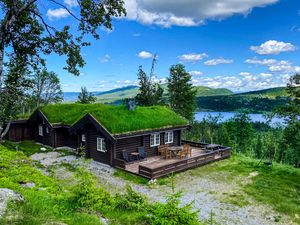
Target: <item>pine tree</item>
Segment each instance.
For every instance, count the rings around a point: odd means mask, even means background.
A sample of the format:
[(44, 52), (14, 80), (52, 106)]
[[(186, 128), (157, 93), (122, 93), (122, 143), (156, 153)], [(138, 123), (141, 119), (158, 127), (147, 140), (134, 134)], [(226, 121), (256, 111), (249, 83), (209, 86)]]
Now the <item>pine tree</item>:
[(193, 87), (191, 81), (191, 75), (187, 72), (186, 72), (185, 68), (182, 64), (179, 64), (171, 66), (170, 71), (170, 75), (168, 79), (168, 90), (169, 94), (168, 98), (170, 106), (174, 111), (181, 115), (189, 120), (193, 119), (194, 112), (196, 108), (196, 103), (195, 99), (196, 95), (196, 91)]

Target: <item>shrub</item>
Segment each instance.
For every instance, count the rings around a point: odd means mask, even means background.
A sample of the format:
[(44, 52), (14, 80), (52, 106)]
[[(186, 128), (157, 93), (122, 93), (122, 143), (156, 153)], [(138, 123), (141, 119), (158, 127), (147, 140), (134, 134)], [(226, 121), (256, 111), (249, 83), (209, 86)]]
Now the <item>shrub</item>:
[(96, 211), (99, 211), (105, 207), (109, 207), (112, 203), (112, 199), (110, 195), (107, 191), (100, 187), (97, 187), (97, 182), (95, 178), (92, 174), (87, 171), (83, 169), (79, 169), (77, 173), (76, 174), (77, 179), (78, 177), (78, 182), (71, 190), (73, 194), (73, 202), (77, 209), (78, 208), (83, 208)]
[(136, 192), (128, 185), (127, 187), (126, 185), (126, 193), (124, 194), (116, 194), (115, 199), (115, 208), (123, 210), (139, 210), (143, 211), (146, 210), (147, 206), (147, 202), (145, 197), (140, 194)]
[(167, 197), (167, 201), (166, 203), (162, 203), (158, 202), (153, 204), (152, 206), (150, 215), (148, 215), (149, 222), (153, 225), (175, 225), (179, 224), (192, 225), (200, 224), (200, 221), (198, 219), (198, 211), (192, 211), (192, 203), (182, 206), (180, 206), (180, 199), (182, 195), (181, 193), (176, 193)]

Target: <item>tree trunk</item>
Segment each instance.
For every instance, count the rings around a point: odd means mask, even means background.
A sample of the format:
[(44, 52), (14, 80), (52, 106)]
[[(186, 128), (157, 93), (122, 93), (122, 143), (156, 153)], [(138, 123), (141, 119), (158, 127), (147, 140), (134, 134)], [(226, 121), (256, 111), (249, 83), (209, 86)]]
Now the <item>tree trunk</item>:
[(3, 132), (3, 126), (4, 125), (0, 124), (0, 143), (1, 143), (4, 137), (5, 137), (9, 130), (11, 124), (11, 120), (10, 119), (6, 126)]

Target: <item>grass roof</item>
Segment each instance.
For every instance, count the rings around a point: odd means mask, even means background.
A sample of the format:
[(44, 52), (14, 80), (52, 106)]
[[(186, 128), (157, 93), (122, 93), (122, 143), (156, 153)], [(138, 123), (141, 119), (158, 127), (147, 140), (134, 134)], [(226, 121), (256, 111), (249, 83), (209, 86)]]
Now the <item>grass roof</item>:
[(187, 120), (177, 114), (168, 108), (163, 106), (137, 107), (134, 111), (130, 111), (124, 106), (116, 106), (100, 104), (56, 104), (45, 106), (40, 108), (51, 124), (58, 123), (68, 125), (72, 125), (88, 113), (89, 113), (96, 119), (112, 134), (118, 134), (136, 131), (148, 130), (151, 129), (187, 125)]

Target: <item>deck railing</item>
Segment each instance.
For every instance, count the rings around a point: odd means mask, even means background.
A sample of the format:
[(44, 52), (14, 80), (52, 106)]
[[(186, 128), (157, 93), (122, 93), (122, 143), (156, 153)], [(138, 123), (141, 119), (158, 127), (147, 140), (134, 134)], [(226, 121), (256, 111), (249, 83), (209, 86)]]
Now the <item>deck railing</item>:
[(202, 165), (204, 165), (211, 162), (216, 161), (230, 157), (230, 148), (224, 148), (226, 149), (221, 149), (218, 151), (219, 153), (219, 157), (215, 157), (218, 153), (216, 152), (210, 152), (199, 156), (187, 158), (188, 159), (183, 159), (179, 161), (165, 165), (160, 166), (153, 168), (148, 167), (145, 165), (139, 165), (139, 173), (140, 175), (150, 179), (153, 179), (167, 175), (173, 172), (177, 172)]

